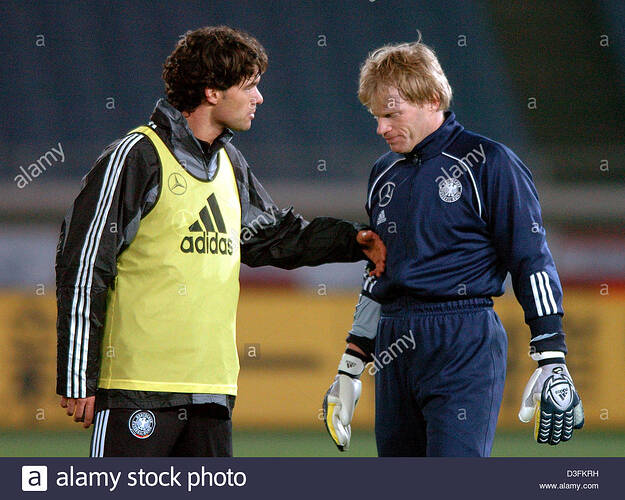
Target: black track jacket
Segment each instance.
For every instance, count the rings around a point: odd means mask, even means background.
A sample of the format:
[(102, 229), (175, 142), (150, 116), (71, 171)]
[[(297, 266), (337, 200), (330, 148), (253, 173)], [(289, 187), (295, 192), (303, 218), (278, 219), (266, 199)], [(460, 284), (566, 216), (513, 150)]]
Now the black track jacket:
[[(96, 409), (123, 407), (150, 408), (212, 402), (232, 407), (234, 398), (219, 395), (97, 389), (100, 360), (100, 343), (106, 312), (107, 292), (116, 275), (117, 258), (132, 243), (142, 219), (154, 207), (161, 188), (161, 165), (154, 147), (148, 138), (144, 137), (137, 142), (128, 153), (119, 176), (113, 183), (109, 170), (111, 155), (119, 140), (107, 147), (83, 180), (82, 188), (62, 224), (56, 255), (57, 331), (57, 394), (81, 399), (97, 393)], [(242, 214), (241, 261), (250, 266), (271, 265), (287, 269), (308, 265), (312, 266), (332, 262), (351, 262), (366, 259), (356, 240), (357, 231), (366, 226), (323, 216), (307, 222), (291, 208), (279, 209), (253, 174), (242, 154), (230, 143), (233, 133), (227, 129), (210, 145), (195, 139), (183, 115), (162, 98), (157, 103), (149, 124), (190, 174), (204, 180), (210, 179), (215, 175), (217, 151), (224, 147), (233, 166), (238, 188)], [(75, 353), (79, 352), (78, 361), (68, 367), (68, 354), (71, 341)], [(86, 346), (79, 327), (88, 323), (90, 329)]]

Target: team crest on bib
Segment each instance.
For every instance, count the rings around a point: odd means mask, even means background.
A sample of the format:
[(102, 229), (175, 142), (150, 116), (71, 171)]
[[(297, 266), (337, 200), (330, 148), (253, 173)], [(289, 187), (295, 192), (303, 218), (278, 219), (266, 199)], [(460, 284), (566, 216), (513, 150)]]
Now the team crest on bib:
[(445, 202), (450, 203), (457, 201), (460, 197), (462, 192), (462, 186), (459, 180), (455, 178), (449, 178), (441, 181), (439, 185), (439, 195), (441, 199)]
[(130, 416), (128, 424), (129, 425), (129, 429), (133, 436), (139, 439), (145, 439), (151, 436), (156, 426), (156, 420), (154, 414), (148, 410), (137, 410)]

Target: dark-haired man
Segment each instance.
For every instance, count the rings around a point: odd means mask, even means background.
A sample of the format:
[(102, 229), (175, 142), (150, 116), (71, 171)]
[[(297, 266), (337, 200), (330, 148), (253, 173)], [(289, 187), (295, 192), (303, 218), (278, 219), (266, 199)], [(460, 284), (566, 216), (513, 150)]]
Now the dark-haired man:
[(382, 273), (386, 250), (376, 234), (356, 224), (331, 218), (316, 218), (309, 223), (291, 209), (279, 210), (251, 172), (241, 153), (230, 143), (234, 130), (249, 130), (257, 106), (263, 102), (257, 83), (267, 66), (267, 57), (260, 43), (246, 33), (222, 26), (203, 28), (188, 32), (165, 62), (163, 74), (168, 100), (159, 100), (148, 125), (139, 127), (107, 148), (84, 179), (84, 185), (63, 224), (57, 252), (58, 352), (57, 392), (67, 413), (88, 428), (96, 413), (90, 456), (232, 456), (231, 414), (237, 389), (238, 362), (235, 339), (235, 324), (239, 287), (238, 277), (240, 261), (252, 266), (272, 265), (288, 269), (300, 266), (370, 258)]

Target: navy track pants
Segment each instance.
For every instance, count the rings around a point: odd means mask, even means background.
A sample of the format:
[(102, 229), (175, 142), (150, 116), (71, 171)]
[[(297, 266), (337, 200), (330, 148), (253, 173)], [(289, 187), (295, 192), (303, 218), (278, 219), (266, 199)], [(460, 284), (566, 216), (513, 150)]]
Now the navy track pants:
[(376, 441), (379, 456), (490, 456), (503, 393), (506, 367), (507, 335), (498, 317), (492, 308), (492, 299), (478, 298), (448, 302), (424, 303), (408, 297), (403, 297), (383, 306), (376, 339), (375, 356)]

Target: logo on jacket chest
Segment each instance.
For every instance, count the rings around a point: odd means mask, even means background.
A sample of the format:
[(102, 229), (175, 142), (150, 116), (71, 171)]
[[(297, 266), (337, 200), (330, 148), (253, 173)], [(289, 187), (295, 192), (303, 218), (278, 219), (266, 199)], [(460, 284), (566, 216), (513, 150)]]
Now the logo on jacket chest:
[(177, 195), (181, 195), (185, 193), (187, 189), (187, 184), (185, 179), (180, 173), (174, 172), (169, 175), (167, 183), (169, 189), (172, 193)]
[(199, 211), (196, 219), (190, 224), (185, 232), (191, 234), (183, 237), (180, 243), (180, 250), (186, 254), (192, 253), (207, 254), (233, 255), (234, 247), (233, 239), (228, 235), (225, 223), (215, 194), (213, 193), (207, 199), (207, 204), (202, 207)]
[(396, 185), (392, 182), (387, 182), (380, 188), (379, 193), (379, 207), (385, 207), (391, 202)]
[(379, 213), (376, 221), (376, 225), (380, 225), (386, 222), (387, 220), (386, 215), (384, 209), (382, 209)]
[(457, 201), (461, 196), (462, 190), (462, 186), (459, 180), (455, 178), (448, 178), (440, 181), (439, 185), (439, 196), (444, 202), (451, 203)]

